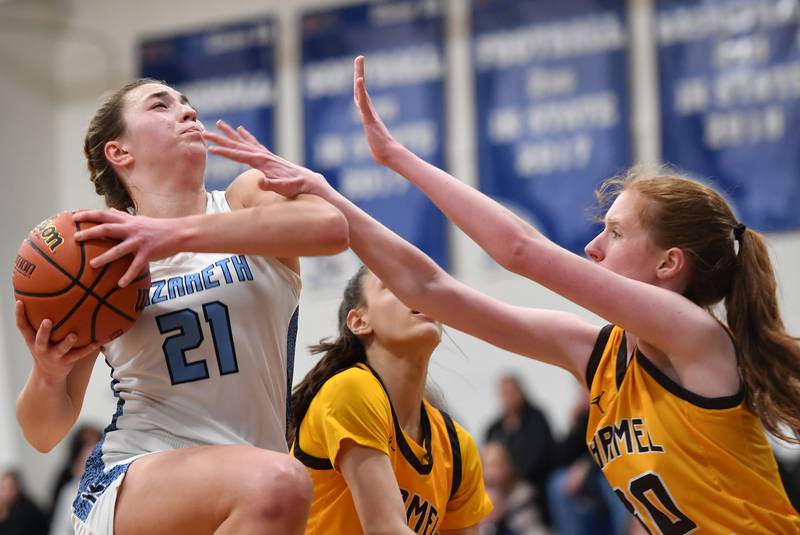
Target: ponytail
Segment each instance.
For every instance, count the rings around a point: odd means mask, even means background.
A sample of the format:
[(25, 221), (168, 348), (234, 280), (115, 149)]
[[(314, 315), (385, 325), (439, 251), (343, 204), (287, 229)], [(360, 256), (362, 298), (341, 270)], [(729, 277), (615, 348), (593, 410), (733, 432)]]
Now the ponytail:
[(800, 443), (800, 345), (797, 339), (787, 333), (781, 318), (776, 294), (777, 284), (764, 239), (760, 234), (750, 229), (741, 228), (738, 255), (730, 292), (725, 300), (727, 322), (734, 335), (739, 353), (739, 365), (744, 383), (747, 403), (760, 418), (766, 430), (775, 436), (792, 443)]
[(292, 412), (289, 424), (288, 437), (293, 440), (297, 429), (308, 409), (313, 398), (319, 391), (325, 382), (337, 373), (351, 367), (360, 362), (366, 362), (366, 355), (363, 343), (347, 326), (347, 316), (351, 310), (363, 304), (362, 278), (368, 271), (363, 265), (348, 282), (344, 292), (344, 296), (338, 311), (338, 336), (332, 340), (323, 340), (309, 348), (312, 354), (323, 354), (322, 358), (308, 373), (303, 380), (294, 388), (291, 400)]

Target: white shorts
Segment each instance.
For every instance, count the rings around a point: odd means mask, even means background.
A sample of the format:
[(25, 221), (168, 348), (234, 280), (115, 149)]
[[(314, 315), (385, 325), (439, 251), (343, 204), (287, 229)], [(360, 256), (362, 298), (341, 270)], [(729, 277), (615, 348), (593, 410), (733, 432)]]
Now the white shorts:
[(124, 464), (120, 464), (107, 469), (103, 465), (99, 450), (101, 443), (87, 462), (86, 468), (80, 482), (78, 492), (72, 507), (72, 524), (76, 535), (114, 535), (114, 517), (118, 490), (123, 481), (129, 467), (133, 461), (147, 454), (137, 455)]

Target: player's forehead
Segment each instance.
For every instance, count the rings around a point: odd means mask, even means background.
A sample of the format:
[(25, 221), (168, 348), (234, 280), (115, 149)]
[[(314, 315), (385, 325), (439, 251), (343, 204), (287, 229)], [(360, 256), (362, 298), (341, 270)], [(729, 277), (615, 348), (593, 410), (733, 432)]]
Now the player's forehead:
[(188, 102), (187, 97), (175, 89), (167, 85), (154, 82), (141, 85), (133, 89), (128, 93), (127, 97), (128, 103), (146, 103), (153, 100), (163, 99), (177, 101), (184, 103)]
[(605, 218), (607, 224), (616, 223), (634, 223), (638, 221), (638, 217), (641, 207), (641, 200), (635, 191), (625, 190), (619, 194), (607, 211)]

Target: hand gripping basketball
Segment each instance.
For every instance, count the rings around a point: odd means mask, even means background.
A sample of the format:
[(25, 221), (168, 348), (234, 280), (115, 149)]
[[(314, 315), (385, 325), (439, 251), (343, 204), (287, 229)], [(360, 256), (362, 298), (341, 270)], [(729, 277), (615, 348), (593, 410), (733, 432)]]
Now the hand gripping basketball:
[(37, 330), (45, 319), (51, 320), (50, 342), (61, 342), (70, 332), (78, 336), (72, 347), (81, 347), (94, 342), (105, 343), (125, 332), (139, 316), (147, 303), (150, 284), (149, 271), (145, 271), (124, 288), (118, 287), (118, 281), (128, 269), (133, 258), (130, 254), (96, 268), (91, 267), (90, 261), (116, 245), (117, 241), (106, 239), (94, 239), (78, 243), (73, 237), (76, 232), (92, 227), (93, 223), (74, 221), (72, 212), (61, 212), (37, 225), (22, 244), (16, 257), (12, 279), (16, 298), (23, 302), (28, 321)]

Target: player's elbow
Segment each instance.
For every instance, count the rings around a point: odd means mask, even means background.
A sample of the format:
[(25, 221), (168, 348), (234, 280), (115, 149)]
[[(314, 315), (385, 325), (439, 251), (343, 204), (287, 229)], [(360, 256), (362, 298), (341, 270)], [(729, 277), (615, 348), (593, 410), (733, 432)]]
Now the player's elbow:
[(41, 453), (48, 453), (56, 447), (66, 433), (59, 433), (58, 429), (58, 425), (51, 422), (46, 422), (39, 418), (31, 418), (31, 412), (26, 412), (26, 409), (18, 401), (16, 413), (18, 424), (26, 441), (37, 451)]
[(322, 250), (321, 254), (336, 254), (349, 249), (349, 228), (348, 223), (343, 214), (332, 206), (320, 219), (318, 223), (318, 231), (316, 235), (318, 243)]
[(516, 233), (499, 242), (502, 244), (498, 254), (494, 255), (494, 259), (505, 269), (512, 272), (519, 273), (525, 270), (529, 261), (532, 244), (531, 242), (532, 238), (522, 233)]
[(59, 439), (49, 434), (45, 431), (40, 429), (38, 430), (28, 428), (30, 427), (21, 426), (23, 435), (28, 443), (39, 453), (48, 453), (54, 449), (59, 442)]

